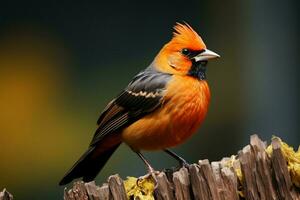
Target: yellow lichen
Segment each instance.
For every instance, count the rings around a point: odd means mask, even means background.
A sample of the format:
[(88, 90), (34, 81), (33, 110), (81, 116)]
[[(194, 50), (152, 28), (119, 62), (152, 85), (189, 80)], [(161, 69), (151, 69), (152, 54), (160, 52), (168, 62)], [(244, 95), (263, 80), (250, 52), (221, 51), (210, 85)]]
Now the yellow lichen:
[[(293, 148), (289, 146), (285, 143), (279, 138), (274, 136), (273, 138), (278, 138), (281, 144), (281, 150), (285, 159), (286, 159), (288, 167), (289, 173), (290, 173), (293, 184), (298, 187), (300, 188), (300, 147), (299, 147), (297, 152), (295, 152)], [(270, 157), (272, 154), (272, 145), (269, 145), (266, 150), (266, 151)]]
[(133, 177), (127, 177), (127, 178), (124, 182), (126, 192), (128, 199), (149, 200), (154, 200), (154, 196), (153, 195), (155, 184), (152, 178), (151, 177), (139, 180), (137, 184), (137, 178)]
[[(128, 199), (141, 200), (154, 200), (154, 196), (153, 196), (155, 184), (151, 177), (139, 180), (137, 185), (137, 178), (133, 177), (127, 177), (127, 180), (124, 181), (126, 191)], [(296, 153), (293, 148), (289, 146), (285, 143), (279, 138), (278, 139), (280, 140), (282, 153), (287, 162), (289, 172), (291, 176), (291, 179), (294, 185), (300, 188), (300, 145)], [(226, 167), (234, 169), (236, 175), (240, 183), (244, 182), (239, 162), (236, 156), (231, 156), (231, 158), (225, 162)], [(272, 145), (269, 145), (266, 150), (266, 151), (270, 158), (272, 154)], [(240, 189), (239, 187), (238, 192), (241, 197), (244, 197), (241, 187)]]
[[(240, 183), (244, 182), (243, 181), (243, 178), (242, 173), (239, 162), (236, 155), (232, 155), (230, 158), (225, 164), (226, 167), (233, 169)], [(244, 198), (245, 197), (242, 190), (241, 185), (240, 185), (238, 189), (238, 193), (240, 197)]]
[(233, 168), (237, 177), (238, 178), (240, 182), (242, 182), (242, 178), (243, 180), (241, 169), (239, 164), (236, 164), (239, 162), (236, 155), (232, 155), (229, 160), (226, 161), (225, 166), (229, 168)]

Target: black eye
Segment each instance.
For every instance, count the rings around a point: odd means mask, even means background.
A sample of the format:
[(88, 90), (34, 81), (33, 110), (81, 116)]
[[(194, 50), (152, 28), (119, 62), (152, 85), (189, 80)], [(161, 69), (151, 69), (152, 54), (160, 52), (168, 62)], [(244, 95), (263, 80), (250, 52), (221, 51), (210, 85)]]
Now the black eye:
[(181, 50), (181, 53), (184, 55), (189, 55), (190, 54), (190, 50), (186, 48), (185, 48)]

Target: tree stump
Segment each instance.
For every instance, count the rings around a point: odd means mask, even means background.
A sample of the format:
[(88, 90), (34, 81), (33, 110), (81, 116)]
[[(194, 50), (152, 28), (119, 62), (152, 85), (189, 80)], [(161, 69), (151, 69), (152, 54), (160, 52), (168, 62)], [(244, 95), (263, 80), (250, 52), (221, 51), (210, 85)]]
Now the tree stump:
[[(157, 183), (153, 193), (152, 199), (165, 200), (170, 200), (174, 199), (181, 200), (187, 200), (191, 199), (200, 200), (237, 200), (241, 199), (258, 200), (300, 200), (300, 190), (292, 183), (286, 159), (283, 155), (281, 148), (281, 142), (278, 138), (274, 138), (271, 143), (272, 153), (270, 156), (266, 151), (266, 143), (260, 140), (257, 135), (253, 135), (250, 140), (250, 144), (243, 148), (236, 157), (224, 158), (220, 161), (211, 163), (207, 160), (200, 160), (197, 164), (192, 164), (187, 168), (182, 168), (178, 170), (168, 170), (167, 173), (162, 172), (157, 175)], [(118, 175), (114, 175), (109, 178), (107, 183), (100, 187), (96, 186), (94, 182), (90, 183), (76, 182), (71, 190), (65, 193), (65, 200), (78, 199), (103, 199), (112, 200), (129, 198), (130, 199), (142, 199), (141, 197), (127, 196), (122, 181)], [(110, 181), (113, 178), (118, 180), (116, 184)]]
[[(97, 186), (94, 181), (87, 183), (79, 181), (74, 183), (73, 187), (69, 190), (65, 189), (64, 196), (64, 200), (123, 200), (128, 199), (143, 200), (150, 200), (154, 199), (163, 200), (237, 200), (241, 199), (252, 200), (300, 200), (300, 150), (296, 153), (278, 138), (273, 138), (271, 145), (267, 148), (267, 144), (260, 140), (257, 135), (252, 135), (250, 141), (250, 145), (248, 145), (238, 152), (237, 156), (232, 156), (229, 158), (224, 158), (220, 161), (209, 163), (209, 160), (200, 160), (198, 163), (190, 165), (186, 168), (167, 170), (161, 172), (156, 176), (157, 182), (155, 188), (152, 181), (141, 185), (136, 183), (136, 178), (128, 179), (124, 181), (117, 175), (113, 175), (109, 177), (107, 182), (102, 184), (102, 186)], [(13, 198), (5, 189), (0, 195), (0, 200), (9, 200)], [(133, 189), (138, 191), (131, 192)], [(153, 188), (148, 186), (152, 184)], [(131, 181), (129, 186), (129, 180)]]

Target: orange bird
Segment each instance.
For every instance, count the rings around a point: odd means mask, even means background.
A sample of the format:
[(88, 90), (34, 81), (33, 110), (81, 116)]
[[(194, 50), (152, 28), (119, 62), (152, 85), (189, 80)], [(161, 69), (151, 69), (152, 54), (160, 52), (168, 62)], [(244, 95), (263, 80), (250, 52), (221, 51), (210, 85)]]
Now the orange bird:
[(179, 161), (181, 165), (187, 164), (186, 161), (167, 148), (173, 147), (182, 143), (192, 135), (199, 127), (205, 118), (210, 100), (210, 92), (209, 87), (206, 81), (206, 65), (208, 60), (219, 57), (219, 55), (207, 49), (201, 37), (187, 24), (183, 24), (177, 23), (174, 28), (173, 38), (167, 44), (166, 43), (150, 65), (144, 70), (137, 74), (123, 91), (108, 104), (101, 114), (97, 122), (98, 127), (90, 144), (88, 149), (67, 173), (60, 182), (59, 185), (64, 185), (70, 182), (74, 179), (82, 177), (85, 182), (92, 181), (97, 175), (110, 157), (122, 142), (126, 143), (143, 161), (147, 166), (149, 174), (153, 175), (154, 170), (142, 154), (140, 150), (163, 150), (170, 155)]

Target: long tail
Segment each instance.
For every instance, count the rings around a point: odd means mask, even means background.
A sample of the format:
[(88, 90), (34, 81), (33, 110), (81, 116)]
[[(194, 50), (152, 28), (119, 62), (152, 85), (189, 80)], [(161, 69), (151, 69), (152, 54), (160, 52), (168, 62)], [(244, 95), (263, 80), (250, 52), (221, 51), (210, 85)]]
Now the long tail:
[(105, 164), (114, 152), (119, 146), (121, 143), (121, 141), (114, 138), (109, 137), (109, 138), (102, 140), (101, 143), (95, 146), (89, 148), (80, 158), (66, 174), (63, 178), (59, 183), (59, 185), (64, 185), (69, 183), (73, 180), (77, 178), (83, 177), (82, 179), (84, 182), (88, 182), (94, 180), (94, 179), (104, 166)]

